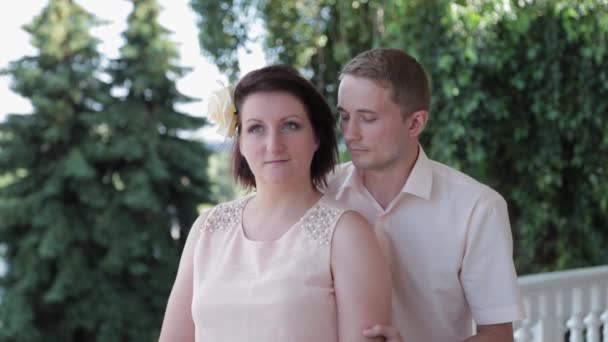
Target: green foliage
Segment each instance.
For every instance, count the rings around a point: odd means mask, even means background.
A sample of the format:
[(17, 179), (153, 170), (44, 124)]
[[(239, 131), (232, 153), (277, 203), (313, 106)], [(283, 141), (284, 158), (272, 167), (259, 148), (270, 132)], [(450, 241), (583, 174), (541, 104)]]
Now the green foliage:
[[(97, 21), (71, 0), (52, 0), (27, 28), (38, 53), (11, 63), (5, 73), (12, 75), (14, 90), (31, 100), (34, 110), (30, 115), (11, 115), (0, 126), (0, 174), (3, 178), (0, 190), (0, 255), (7, 261), (8, 271), (0, 280), (3, 291), (0, 307), (0, 341), (151, 341), (157, 339), (164, 308), (175, 273), (186, 231), (179, 242), (171, 239), (170, 230), (190, 226), (197, 214), (196, 205), (208, 200), (205, 172), (207, 152), (200, 143), (183, 139), (180, 133), (201, 127), (205, 121), (175, 111), (174, 104), (190, 100), (176, 90), (174, 80), (185, 71), (175, 65), (177, 57), (175, 48), (166, 38), (166, 31), (157, 24), (158, 8), (155, 0), (135, 0), (120, 59), (112, 62), (109, 71), (114, 83), (106, 84), (95, 77), (102, 71), (101, 58), (96, 50), (98, 42), (88, 34)], [(123, 98), (111, 97), (111, 87), (127, 95)]]
[[(536, 2), (520, 7), (514, 3), (509, 11), (492, 2), (484, 2), (480, 5), (446, 5), (441, 27), (447, 40), (433, 48), (421, 46), (419, 53), (434, 81), (433, 117), (424, 141), (433, 156), (459, 168), (499, 190), (509, 202), (516, 244), (516, 259), (520, 272), (527, 273), (608, 263), (608, 254), (603, 246), (608, 243), (607, 218), (607, 184), (597, 181), (608, 177), (608, 141), (603, 133), (607, 127), (608, 103), (604, 100), (608, 94), (608, 72), (602, 67), (608, 60), (607, 41), (608, 26), (600, 24), (608, 19), (608, 4), (598, 1), (581, 2), (558, 1), (554, 2)], [(414, 32), (416, 27), (409, 26), (403, 31)]]
[[(355, 1), (313, 0), (304, 2), (264, 0), (257, 3), (258, 17), (265, 22), (267, 51), (270, 57), (298, 67), (310, 77), (330, 101), (334, 100), (340, 67), (358, 52), (377, 46), (401, 47), (423, 62), (432, 82), (432, 105), (430, 122), (422, 139), (428, 153), (434, 158), (464, 171), (498, 190), (508, 200), (515, 241), (515, 256), (520, 274), (608, 263), (608, 252), (602, 246), (608, 245), (608, 183), (604, 181), (607, 177), (608, 140), (603, 132), (607, 129), (608, 61), (608, 4), (604, 0), (567, 1), (432, 0)], [(204, 50), (212, 54), (234, 51), (247, 42), (243, 35), (231, 46), (201, 41)], [(199, 11), (208, 26), (222, 27), (218, 17)], [(227, 1), (217, 0), (216, 5), (224, 7)]]
[(209, 164), (208, 171), (209, 178), (214, 180), (210, 186), (209, 190), (213, 199), (217, 202), (222, 202), (229, 201), (246, 194), (246, 191), (236, 183), (232, 176), (231, 167), (231, 154), (228, 152), (216, 152), (210, 156), (208, 160)]
[(0, 188), (1, 188), (11, 183), (13, 178), (14, 177), (8, 176), (10, 175), (6, 175), (4, 176), (0, 176)]
[(265, 23), (268, 34), (266, 38), (266, 46), (269, 54), (281, 62), (292, 65), (304, 72), (318, 88), (326, 94), (329, 101), (333, 103), (337, 93), (336, 81), (337, 73), (343, 62), (378, 42), (380, 33), (376, 28), (378, 6), (371, 2), (325, 1), (309, 1), (305, 2), (295, 1), (268, 0), (262, 8), (261, 15)]
[(190, 4), (196, 13), (200, 14), (198, 18), (199, 38), (202, 46), (210, 48), (203, 49), (203, 52), (215, 62), (228, 76), (231, 81), (235, 81), (238, 76), (238, 49), (243, 46), (249, 37), (248, 32), (251, 26), (253, 18), (252, 12), (256, 7), (255, 1), (249, 0), (221, 0), (217, 1), (201, 0), (190, 0)]

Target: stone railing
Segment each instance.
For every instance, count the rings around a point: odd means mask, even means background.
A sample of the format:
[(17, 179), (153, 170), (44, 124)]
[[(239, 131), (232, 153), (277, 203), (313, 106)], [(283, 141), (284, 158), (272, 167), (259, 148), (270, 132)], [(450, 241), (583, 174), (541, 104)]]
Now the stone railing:
[(514, 338), (516, 342), (608, 342), (608, 266), (600, 266), (559, 272), (543, 273), (519, 277), (520, 286), (522, 290), (527, 318), (523, 321), (514, 323)]

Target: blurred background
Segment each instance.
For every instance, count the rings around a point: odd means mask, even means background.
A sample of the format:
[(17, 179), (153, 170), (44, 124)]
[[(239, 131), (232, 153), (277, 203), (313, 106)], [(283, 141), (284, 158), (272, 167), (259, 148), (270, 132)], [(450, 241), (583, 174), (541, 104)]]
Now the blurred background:
[(432, 79), (431, 117), (421, 142), (430, 157), (461, 170), (498, 190), (509, 204), (518, 274), (523, 275), (608, 264), (608, 113), (608, 0), (465, 0), (455, 1), (433, 0), (130, 0), (26, 0), (0, 3), (1, 50), (0, 61), (0, 341), (156, 341), (162, 316), (188, 229), (201, 209), (242, 194), (229, 177), (228, 143), (205, 121), (206, 99), (219, 83), (235, 83), (244, 73), (272, 62), (295, 65), (335, 105), (339, 68), (361, 51), (380, 46), (401, 48), (418, 58)]

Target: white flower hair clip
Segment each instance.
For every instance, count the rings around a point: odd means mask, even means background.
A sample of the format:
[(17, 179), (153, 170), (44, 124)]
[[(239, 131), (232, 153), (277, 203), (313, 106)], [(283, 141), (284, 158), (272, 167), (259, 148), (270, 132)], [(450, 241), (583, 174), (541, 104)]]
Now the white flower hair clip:
[(225, 86), (220, 82), (221, 88), (213, 92), (210, 97), (208, 103), (208, 109), (207, 113), (209, 120), (218, 125), (217, 133), (229, 138), (236, 136), (237, 118), (236, 108), (233, 97), (234, 95), (234, 89), (229, 86)]

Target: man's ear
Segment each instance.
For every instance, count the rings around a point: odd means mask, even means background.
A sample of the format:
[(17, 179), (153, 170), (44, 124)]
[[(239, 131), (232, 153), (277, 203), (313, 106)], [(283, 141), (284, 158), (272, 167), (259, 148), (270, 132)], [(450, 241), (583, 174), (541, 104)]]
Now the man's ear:
[(424, 129), (428, 120), (428, 115), (429, 117), (428, 111), (424, 110), (420, 110), (410, 114), (409, 118), (407, 119), (408, 125), (408, 136), (411, 138), (417, 138), (421, 133)]

